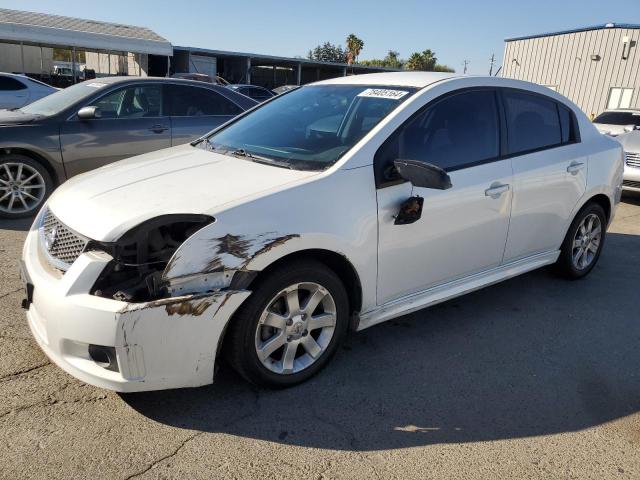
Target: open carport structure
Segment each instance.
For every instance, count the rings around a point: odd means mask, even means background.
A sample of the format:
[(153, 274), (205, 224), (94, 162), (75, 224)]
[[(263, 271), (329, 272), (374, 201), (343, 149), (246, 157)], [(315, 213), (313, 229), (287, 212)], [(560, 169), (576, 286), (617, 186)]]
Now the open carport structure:
[(85, 71), (97, 76), (114, 75), (166, 75), (169, 69), (171, 56), (173, 52), (171, 43), (148, 28), (54, 15), (5, 9), (0, 9), (0, 71), (23, 73), (57, 83), (63, 86), (85, 78)]
[(268, 88), (273, 88), (283, 85), (300, 85), (324, 79), (353, 74), (371, 73), (385, 71), (396, 71), (392, 69), (316, 61), (302, 58), (283, 57), (261, 54), (236, 52), (189, 47), (174, 46), (173, 67), (176, 72), (205, 73), (213, 77), (217, 74), (232, 83), (241, 83), (258, 85)]

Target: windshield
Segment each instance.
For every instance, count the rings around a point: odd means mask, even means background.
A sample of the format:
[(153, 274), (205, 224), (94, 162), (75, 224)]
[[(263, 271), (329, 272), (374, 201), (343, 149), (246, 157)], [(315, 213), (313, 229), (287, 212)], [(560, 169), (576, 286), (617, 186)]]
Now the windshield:
[(88, 81), (77, 84), (56, 92), (32, 103), (20, 109), (22, 112), (35, 115), (49, 116), (56, 115), (71, 105), (95, 93), (107, 84), (94, 81)]
[(333, 164), (386, 116), (413, 93), (416, 88), (384, 87), (353, 85), (318, 85), (303, 87), (276, 98), (233, 123), (226, 128), (210, 136), (205, 144), (209, 149), (250, 159), (268, 161), (295, 169), (322, 170)]
[(602, 124), (619, 125), (629, 125), (640, 126), (640, 112), (604, 112), (595, 118), (593, 122)]

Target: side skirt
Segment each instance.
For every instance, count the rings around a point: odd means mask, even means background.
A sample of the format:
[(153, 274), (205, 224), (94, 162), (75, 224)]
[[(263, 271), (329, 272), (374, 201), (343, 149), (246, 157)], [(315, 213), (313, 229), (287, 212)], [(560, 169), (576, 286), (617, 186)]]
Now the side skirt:
[(448, 300), (502, 281), (541, 267), (555, 263), (560, 254), (560, 250), (536, 254), (483, 272), (475, 274), (412, 294), (403, 297), (386, 303), (375, 309), (361, 314), (357, 329), (358, 331), (399, 316), (405, 315), (413, 312)]

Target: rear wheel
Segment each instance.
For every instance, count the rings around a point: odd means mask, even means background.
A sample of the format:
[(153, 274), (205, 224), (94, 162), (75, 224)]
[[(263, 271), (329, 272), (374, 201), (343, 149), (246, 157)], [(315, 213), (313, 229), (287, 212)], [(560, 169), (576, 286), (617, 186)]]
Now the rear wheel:
[(0, 158), (0, 218), (12, 219), (30, 216), (35, 214), (41, 206), (53, 188), (53, 183), (51, 177), (45, 168), (38, 162), (26, 156), (17, 154), (8, 154)]
[(235, 369), (245, 378), (254, 384), (272, 387), (285, 387), (294, 385), (306, 380), (323, 368), (337, 349), (346, 332), (348, 323), (348, 298), (345, 289), (337, 275), (323, 264), (315, 261), (300, 261), (274, 270), (261, 282), (235, 315), (225, 347), (226, 356)]
[(569, 229), (561, 249), (561, 254), (555, 266), (556, 272), (568, 279), (579, 279), (587, 275), (595, 266), (601, 253), (605, 239), (607, 222), (605, 213), (601, 206), (595, 203), (589, 203), (576, 216)]

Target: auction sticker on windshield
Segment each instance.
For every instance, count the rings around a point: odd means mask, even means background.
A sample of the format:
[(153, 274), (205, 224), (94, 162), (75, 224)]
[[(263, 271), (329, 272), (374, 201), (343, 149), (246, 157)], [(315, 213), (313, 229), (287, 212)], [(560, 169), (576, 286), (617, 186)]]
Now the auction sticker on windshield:
[(89, 83), (85, 85), (88, 87), (97, 88), (101, 88), (107, 85), (104, 83), (99, 83), (93, 82), (95, 83)]
[(408, 91), (388, 89), (384, 89), (368, 88), (356, 96), (360, 97), (379, 98), (395, 99), (399, 99), (403, 97), (409, 93)]

